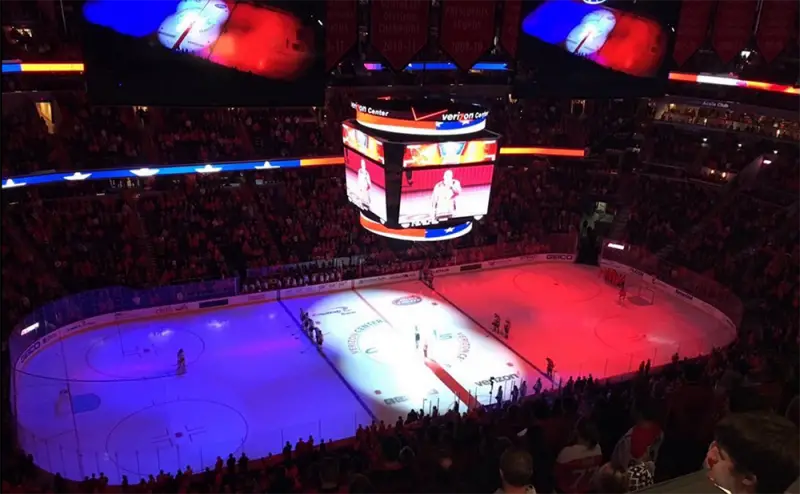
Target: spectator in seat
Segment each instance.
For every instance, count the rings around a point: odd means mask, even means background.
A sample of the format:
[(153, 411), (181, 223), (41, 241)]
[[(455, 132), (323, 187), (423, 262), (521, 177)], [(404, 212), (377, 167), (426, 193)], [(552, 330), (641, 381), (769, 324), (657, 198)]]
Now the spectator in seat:
[(601, 449), (598, 443), (599, 433), (594, 423), (588, 419), (582, 418), (576, 424), (574, 444), (564, 447), (556, 459), (555, 474), (558, 491), (565, 493), (581, 493), (590, 491), (592, 477), (596, 471), (602, 464), (603, 459)]
[(645, 464), (638, 464), (627, 468), (618, 464), (612, 460), (601, 467), (593, 479), (593, 483), (595, 492), (604, 493), (618, 493), (637, 492), (653, 485), (654, 481), (653, 474)]
[(636, 422), (617, 443), (613, 455), (614, 462), (626, 468), (635, 464), (652, 462), (654, 464), (657, 460), (658, 452), (664, 437), (661, 427), (654, 419), (654, 412), (649, 402), (639, 403), (634, 411)]
[(775, 414), (759, 412), (731, 414), (718, 423), (715, 429), (715, 439), (708, 450), (706, 462), (709, 467), (709, 478), (725, 491), (733, 494), (748, 493), (770, 493), (785, 492), (800, 475), (800, 441), (797, 427), (786, 419)]
[(535, 494), (536, 492), (533, 486), (529, 484), (533, 475), (533, 460), (530, 454), (526, 451), (515, 448), (509, 448), (500, 456), (500, 475), (502, 486), (494, 494)]

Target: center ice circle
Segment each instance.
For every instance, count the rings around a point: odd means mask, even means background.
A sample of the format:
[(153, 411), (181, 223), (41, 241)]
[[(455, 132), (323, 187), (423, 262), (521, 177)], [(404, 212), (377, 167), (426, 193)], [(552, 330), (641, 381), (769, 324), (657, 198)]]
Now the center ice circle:
[(159, 328), (155, 329), (151, 327), (119, 332), (94, 343), (86, 353), (86, 364), (99, 374), (115, 379), (134, 379), (164, 377), (174, 375), (176, 370), (177, 354), (180, 349), (184, 350), (188, 367), (198, 360), (205, 349), (205, 342), (200, 336), (188, 330), (167, 328)]
[(659, 349), (663, 348), (668, 352), (677, 347), (677, 343), (670, 334), (672, 322), (656, 321), (645, 327), (639, 321), (627, 319), (623, 315), (619, 314), (600, 319), (595, 326), (595, 334), (598, 339), (611, 348), (634, 355), (638, 360), (645, 360), (653, 357), (655, 347)]
[(227, 457), (230, 453), (236, 454), (248, 438), (249, 424), (241, 412), (223, 403), (207, 400), (193, 400), (189, 399), (157, 404), (142, 409), (129, 415), (118, 422), (107, 435), (105, 455), (122, 470), (137, 475), (163, 470), (173, 472), (190, 464), (195, 471), (200, 471), (203, 465), (212, 465), (217, 456)]

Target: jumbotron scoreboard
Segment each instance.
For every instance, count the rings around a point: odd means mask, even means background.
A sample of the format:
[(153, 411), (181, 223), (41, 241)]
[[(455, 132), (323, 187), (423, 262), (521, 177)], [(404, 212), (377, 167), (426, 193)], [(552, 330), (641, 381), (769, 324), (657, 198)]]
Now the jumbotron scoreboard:
[(486, 129), (488, 110), (479, 105), (436, 99), (407, 100), (383, 98), (351, 103), (357, 117), (342, 123), (347, 194), (350, 202), (360, 209), (362, 226), (379, 235), (411, 241), (441, 241), (460, 237), (470, 232), (475, 221), (479, 221), (488, 213), (495, 162), (499, 152), (501, 136)]

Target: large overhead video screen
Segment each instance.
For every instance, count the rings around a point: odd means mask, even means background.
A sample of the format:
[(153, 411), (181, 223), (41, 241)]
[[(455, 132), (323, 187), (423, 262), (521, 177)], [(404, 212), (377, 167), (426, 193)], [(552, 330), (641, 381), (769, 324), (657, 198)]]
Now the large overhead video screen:
[(523, 87), (540, 91), (570, 94), (576, 96), (607, 96), (662, 93), (666, 85), (670, 62), (674, 29), (680, 2), (647, 2), (627, 0), (610, 0), (604, 3), (575, 0), (525, 0), (523, 11), (520, 40), (520, 57), (522, 61)]
[(342, 130), (343, 142), (345, 146), (354, 149), (360, 153), (381, 164), (385, 164), (384, 147), (382, 142), (347, 124), (342, 124)]
[(487, 162), (495, 162), (497, 155), (497, 140), (458, 141), (450, 141), (437, 143), (415, 144), (406, 145), (404, 152), (403, 163), (403, 168), (451, 165), (458, 165)]
[(387, 216), (385, 170), (379, 165), (370, 159), (361, 155), (350, 149), (344, 148), (346, 175), (346, 188), (349, 201), (364, 211), (370, 212), (386, 222)]
[(430, 169), (405, 169), (401, 181), (401, 192), (398, 223), (404, 226), (426, 225), (449, 221), (460, 218), (472, 218), (479, 219), (488, 212), (494, 165), (479, 165)]
[(94, 101), (116, 104), (162, 104), (195, 106), (226, 105), (292, 106), (320, 104), (324, 98), (324, 82), (321, 49), (323, 39), (321, 2), (239, 2), (231, 0), (161, 0), (144, 3), (138, 0), (90, 0), (83, 5), (85, 39), (84, 46), (89, 97)]

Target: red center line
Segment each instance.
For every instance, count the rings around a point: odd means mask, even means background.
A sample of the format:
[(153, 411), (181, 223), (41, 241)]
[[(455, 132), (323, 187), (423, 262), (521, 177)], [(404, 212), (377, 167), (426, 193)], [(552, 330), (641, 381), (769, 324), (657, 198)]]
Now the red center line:
[[(467, 390), (448, 372), (436, 361), (426, 357), (424, 360), (425, 364), (434, 374), (450, 391), (456, 395), (461, 402), (466, 404), (469, 409), (475, 406), (479, 405), (479, 400)], [(359, 298), (394, 330), (400, 332), (391, 322), (372, 305), (365, 298), (356, 288), (353, 290)]]

